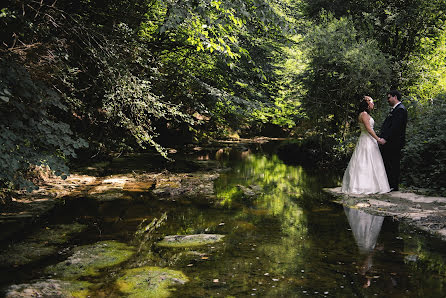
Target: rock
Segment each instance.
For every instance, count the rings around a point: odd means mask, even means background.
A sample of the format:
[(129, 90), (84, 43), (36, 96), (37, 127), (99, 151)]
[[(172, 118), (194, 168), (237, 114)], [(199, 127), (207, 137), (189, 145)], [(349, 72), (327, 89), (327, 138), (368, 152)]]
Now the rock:
[(117, 288), (128, 297), (145, 297), (149, 298), (154, 297), (158, 298), (171, 296), (171, 286), (178, 284), (184, 284), (189, 280), (182, 272), (158, 267), (148, 267), (137, 268), (126, 270), (124, 276), (117, 279), (116, 284)]
[(167, 247), (191, 247), (200, 246), (208, 244), (215, 243), (221, 241), (224, 237), (224, 235), (212, 234), (196, 234), (194, 235), (177, 235), (167, 236), (161, 241), (157, 243), (158, 246)]
[(372, 206), (368, 203), (362, 202), (361, 203), (357, 203), (355, 206), (358, 208), (363, 208)]
[(106, 191), (108, 192), (100, 193), (89, 194), (88, 197), (89, 198), (99, 201), (112, 201), (114, 200), (128, 198), (123, 195), (125, 194), (119, 191)]
[(446, 213), (442, 208), (446, 209), (446, 198), (438, 197), (428, 197), (423, 195), (407, 192), (392, 192), (383, 194), (359, 195), (343, 194), (340, 187), (335, 188), (324, 188), (323, 190), (336, 198), (335, 202), (351, 208), (363, 209), (368, 213), (383, 216), (391, 216), (395, 219), (403, 220), (420, 229), (428, 232), (436, 236), (439, 236), (442, 240), (446, 240), (446, 231), (444, 221)]
[(256, 193), (251, 189), (242, 185), (237, 185), (237, 188), (240, 189), (245, 197), (252, 197), (256, 196)]
[(88, 297), (88, 288), (91, 284), (87, 282), (83, 281), (64, 281), (51, 279), (47, 279), (49, 280), (38, 281), (28, 284), (10, 285), (5, 291), (5, 297), (9, 298), (24, 297)]
[(260, 186), (256, 185), (245, 186), (241, 185), (237, 185), (237, 188), (242, 192), (244, 197), (248, 198), (252, 198), (256, 197), (260, 192), (261, 194), (262, 189)]
[(122, 243), (115, 241), (102, 241), (91, 245), (81, 246), (74, 249), (74, 253), (66, 260), (55, 265), (50, 266), (46, 268), (45, 272), (56, 275), (58, 278), (67, 279), (75, 279), (81, 276), (93, 276), (98, 274), (100, 269), (116, 265), (129, 259), (134, 254), (134, 248)]

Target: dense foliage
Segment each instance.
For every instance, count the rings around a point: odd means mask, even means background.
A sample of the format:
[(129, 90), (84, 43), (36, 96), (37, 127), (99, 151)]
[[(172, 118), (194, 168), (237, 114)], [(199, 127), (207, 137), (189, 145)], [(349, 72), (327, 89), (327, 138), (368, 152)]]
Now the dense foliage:
[(306, 40), (308, 52), (307, 56), (309, 60), (308, 67), (303, 79), (307, 92), (304, 104), (305, 108), (313, 117), (319, 121), (324, 128), (328, 128), (329, 133), (337, 132), (339, 128), (353, 120), (356, 120), (357, 105), (364, 94), (379, 94), (385, 92), (388, 87), (391, 70), (389, 66), (389, 62), (379, 49), (376, 41), (362, 38), (349, 19), (343, 18), (337, 19), (327, 16), (321, 24), (313, 27)]
[(430, 105), (422, 106), (417, 108), (417, 115), (412, 115), (418, 118), (411, 118), (417, 125), (410, 125), (407, 134), (407, 144), (404, 150), (402, 165), (404, 169), (404, 181), (407, 185), (425, 189), (435, 189), (446, 195), (446, 123), (445, 119), (446, 109), (446, 94), (444, 94), (434, 99)]
[[(169, 145), (173, 137), (179, 144), (185, 141), (192, 141), (192, 137), (201, 138), (233, 131), (241, 127), (252, 111), (262, 104), (271, 105), (271, 98), (277, 88), (273, 62), (280, 56), (280, 41), (286, 42), (282, 29), (285, 22), (267, 1), (168, 1), (146, 0), (97, 2), (93, 1), (50, 1), (10, 0), (0, 14), (3, 63), (25, 64), (30, 77), (59, 98), (57, 102), (65, 111), (56, 115), (64, 130), (53, 131), (51, 139), (60, 146), (55, 149), (35, 147), (33, 153), (46, 159), (46, 154), (56, 157), (69, 154), (73, 158), (72, 145), (66, 139), (72, 130), (89, 142), (89, 149), (81, 151), (83, 158), (104, 156), (114, 151), (119, 152), (135, 150), (151, 146), (167, 158), (163, 144)], [(12, 139), (28, 142), (26, 130), (33, 130), (26, 121), (22, 130), (8, 130), (12, 135), (9, 145), (19, 145)], [(11, 147), (2, 147), (2, 157), (15, 165), (23, 154), (12, 155)], [(8, 167), (12, 170), (0, 178), (3, 183), (19, 184), (13, 174), (17, 167)], [(25, 100), (13, 87), (5, 90), (19, 101)], [(14, 80), (26, 82), (27, 78), (23, 70)], [(20, 115), (12, 113), (8, 119), (20, 123)], [(1, 81), (9, 85), (7, 74), (2, 72)], [(5, 113), (9, 113), (11, 107), (3, 105)], [(26, 165), (38, 164), (33, 158)], [(38, 97), (29, 100), (40, 102)], [(52, 170), (58, 170), (53, 162)]]
[[(65, 164), (77, 156), (83, 159), (107, 158), (116, 153), (154, 149), (164, 157), (169, 158), (166, 148), (190, 142), (204, 142), (213, 138), (262, 135), (302, 137), (299, 150), (308, 152), (301, 144), (309, 144), (316, 160), (319, 155), (341, 160), (349, 155), (354, 143), (356, 131), (356, 105), (365, 93), (377, 99), (379, 109), (375, 120), (385, 113), (386, 103), (380, 101), (390, 87), (400, 89), (406, 101), (410, 100), (409, 144), (405, 151), (407, 158), (419, 156), (427, 150), (437, 150), (439, 161), (444, 160), (444, 152), (429, 132), (435, 133), (433, 117), (444, 122), (445, 115), (437, 112), (446, 83), (445, 44), (446, 0), (389, 0), (385, 1), (271, 0), (163, 0), (59, 1), (7, 0), (0, 12), (0, 111), (1, 115), (0, 186), (12, 188), (25, 186), (27, 172), (35, 165), (46, 164), (60, 176), (69, 172)], [(406, 184), (420, 185), (427, 179), (424, 172), (407, 167)], [(444, 174), (444, 169), (436, 164), (409, 163), (406, 158), (405, 166), (426, 167), (426, 172)], [(441, 187), (441, 183), (429, 183), (434, 187)]]
[(39, 82), (34, 81), (22, 66), (2, 61), (0, 65), (0, 113), (0, 181), (7, 183), (15, 183), (20, 187), (30, 188), (34, 186), (25, 178), (29, 169), (36, 165), (47, 165), (58, 175), (69, 175), (69, 170), (66, 166), (64, 161), (68, 158), (76, 157), (75, 150), (87, 145), (85, 140), (75, 137), (68, 124), (59, 120), (67, 112), (67, 108), (61, 101), (59, 95)]

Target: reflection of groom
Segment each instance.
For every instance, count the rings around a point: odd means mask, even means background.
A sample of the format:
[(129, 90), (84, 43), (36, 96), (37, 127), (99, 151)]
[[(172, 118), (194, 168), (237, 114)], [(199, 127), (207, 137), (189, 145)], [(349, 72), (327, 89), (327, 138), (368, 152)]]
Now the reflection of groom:
[(400, 171), (401, 150), (405, 143), (405, 136), (407, 120), (407, 110), (401, 102), (401, 94), (396, 90), (392, 90), (387, 93), (387, 99), (389, 104), (392, 108), (389, 114), (385, 120), (381, 128), (380, 135), (379, 135), (383, 140), (380, 144), (380, 148), (383, 159), (391, 190), (398, 190)]

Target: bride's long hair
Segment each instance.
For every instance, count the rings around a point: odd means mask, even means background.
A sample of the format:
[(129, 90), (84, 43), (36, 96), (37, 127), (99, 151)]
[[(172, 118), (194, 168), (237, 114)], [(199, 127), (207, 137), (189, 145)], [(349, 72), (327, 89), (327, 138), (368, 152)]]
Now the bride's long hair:
[(369, 107), (368, 103), (365, 98), (363, 98), (360, 102), (358, 108), (358, 115), (363, 112), (365, 111), (370, 114)]

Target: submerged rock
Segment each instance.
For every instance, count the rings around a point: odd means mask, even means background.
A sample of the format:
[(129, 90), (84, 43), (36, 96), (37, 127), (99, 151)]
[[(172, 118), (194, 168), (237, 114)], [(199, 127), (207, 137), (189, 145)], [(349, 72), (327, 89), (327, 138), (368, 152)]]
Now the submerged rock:
[(176, 174), (172, 173), (168, 173), (159, 176), (153, 191), (154, 194), (160, 197), (166, 197), (177, 198), (201, 196), (212, 197), (215, 195), (214, 185), (214, 181), (219, 177), (219, 173), (182, 173)]
[(245, 198), (253, 198), (257, 196), (261, 193), (262, 189), (260, 186), (256, 185), (242, 186), (244, 185), (237, 185), (237, 187), (242, 193)]
[(27, 284), (12, 285), (7, 288), (5, 292), (5, 297), (9, 298), (22, 297), (88, 297), (88, 288), (91, 284), (87, 282), (82, 281), (63, 281), (59, 280), (49, 279), (50, 280), (37, 281), (33, 283)]
[(14, 265), (19, 266), (24, 265), (56, 253), (58, 249), (56, 245), (64, 243), (68, 241), (72, 234), (81, 232), (87, 226), (75, 223), (70, 225), (59, 225), (46, 227), (34, 235), (27, 238), (23, 241), (16, 244), (11, 245), (4, 251), (0, 255), (0, 266), (4, 266), (8, 267)]
[(66, 260), (55, 265), (47, 267), (46, 272), (63, 279), (75, 279), (81, 276), (93, 276), (98, 274), (100, 269), (116, 265), (129, 259), (133, 255), (134, 251), (133, 247), (131, 247), (125, 244), (114, 241), (104, 241), (89, 245), (83, 246), (75, 248), (73, 255)]
[(161, 241), (157, 243), (158, 246), (167, 247), (192, 247), (204, 245), (213, 243), (221, 241), (224, 237), (224, 235), (214, 234), (197, 234), (193, 235), (177, 235), (167, 236)]
[(154, 297), (158, 298), (163, 297), (169, 297), (172, 291), (171, 286), (185, 283), (189, 280), (182, 272), (158, 267), (143, 267), (126, 270), (124, 275), (116, 281), (117, 288), (128, 297), (148, 297), (146, 298)]
[(6, 251), (2, 252), (0, 256), (0, 261), (1, 267), (18, 266), (24, 265), (38, 260), (42, 258), (53, 254), (57, 252), (57, 247), (49, 245), (49, 246), (44, 243), (23, 242), (16, 244), (12, 245), (6, 249)]
[(54, 244), (61, 244), (67, 242), (72, 234), (79, 233), (86, 229), (87, 225), (76, 223), (71, 224), (61, 224), (61, 225), (45, 227), (45, 229), (34, 235), (29, 237), (30, 240), (36, 242), (42, 242)]

